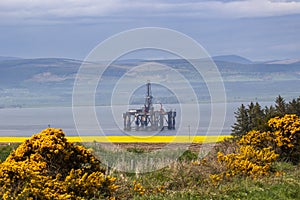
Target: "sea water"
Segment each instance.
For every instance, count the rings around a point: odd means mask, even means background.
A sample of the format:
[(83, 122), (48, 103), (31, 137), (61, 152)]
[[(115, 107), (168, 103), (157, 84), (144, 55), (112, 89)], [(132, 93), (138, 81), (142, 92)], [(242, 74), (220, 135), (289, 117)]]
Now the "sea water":
[[(123, 119), (122, 114), (129, 108), (140, 108), (140, 106), (98, 106), (94, 107), (96, 119), (99, 125), (96, 127), (92, 127), (88, 130), (77, 130), (76, 124), (79, 122), (74, 122), (72, 107), (52, 107), (30, 108), (6, 108), (0, 109), (0, 136), (30, 136), (48, 127), (62, 128), (66, 134), (70, 136), (85, 135), (134, 135), (134, 134), (143, 135), (153, 134), (160, 135), (185, 135), (190, 134), (191, 129), (197, 128), (196, 135), (206, 135), (209, 129), (211, 135), (229, 135), (231, 132), (231, 127), (235, 121), (235, 117), (234, 113), (241, 104), (243, 103), (247, 105), (249, 103), (239, 102), (231, 102), (225, 104), (226, 110), (225, 118), (221, 115), (212, 116), (211, 107), (211, 103), (198, 104), (200, 110), (196, 111), (193, 109), (195, 105), (181, 105), (171, 104), (162, 106), (166, 110), (176, 110), (177, 114), (176, 121), (176, 130), (172, 131), (166, 131), (150, 133), (142, 132), (135, 132), (129, 133), (123, 131)], [(224, 122), (222, 127), (215, 127), (211, 122), (212, 118), (217, 121)], [(196, 115), (199, 116), (199, 121), (198, 125), (193, 124)], [(270, 102), (262, 102), (262, 107), (273, 104)], [(87, 122), (91, 119), (85, 117), (79, 119)], [(155, 105), (157, 109), (161, 109), (159, 105)], [(186, 113), (181, 109), (187, 109)], [(182, 131), (179, 134), (178, 130)]]

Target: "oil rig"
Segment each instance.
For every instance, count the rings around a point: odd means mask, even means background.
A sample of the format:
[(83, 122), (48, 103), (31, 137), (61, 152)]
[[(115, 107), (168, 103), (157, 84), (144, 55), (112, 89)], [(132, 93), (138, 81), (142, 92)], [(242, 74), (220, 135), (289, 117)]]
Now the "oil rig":
[(146, 85), (147, 90), (145, 99), (145, 103), (143, 107), (139, 109), (129, 109), (127, 112), (123, 113), (124, 125), (124, 130), (127, 131), (161, 131), (165, 129), (171, 130), (175, 130), (175, 124), (176, 112), (175, 110), (165, 111), (162, 106), (162, 104), (160, 104), (160, 110), (154, 110), (153, 102), (153, 98), (151, 88), (151, 83), (148, 81)]

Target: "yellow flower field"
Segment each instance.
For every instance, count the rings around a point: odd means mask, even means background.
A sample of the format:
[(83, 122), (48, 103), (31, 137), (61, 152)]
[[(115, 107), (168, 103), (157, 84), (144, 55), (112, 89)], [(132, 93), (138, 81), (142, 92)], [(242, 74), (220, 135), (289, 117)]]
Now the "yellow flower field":
[[(75, 136), (67, 136), (68, 141), (71, 142), (102, 142), (123, 143), (138, 143), (136, 142), (145, 143), (192, 143), (190, 142), (197, 143), (209, 143), (218, 142), (230, 137), (231, 136), (226, 136), (222, 135), (224, 136), (190, 136), (192, 137), (186, 136), (81, 136), (83, 137)], [(27, 139), (29, 139), (29, 137), (0, 137), (0, 143), (8, 143), (23, 142)]]

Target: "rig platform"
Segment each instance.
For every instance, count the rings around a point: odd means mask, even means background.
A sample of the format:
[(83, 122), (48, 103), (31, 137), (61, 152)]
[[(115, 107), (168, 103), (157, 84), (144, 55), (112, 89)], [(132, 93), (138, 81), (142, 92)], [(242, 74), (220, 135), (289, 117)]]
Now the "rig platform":
[(123, 113), (124, 125), (124, 130), (127, 131), (161, 131), (165, 129), (171, 130), (175, 130), (175, 124), (176, 112), (175, 110), (165, 111), (163, 108), (162, 104), (160, 104), (160, 110), (154, 110), (153, 102), (153, 98), (151, 88), (151, 83), (148, 81), (147, 85), (146, 83), (147, 90), (145, 99), (145, 103), (143, 107), (139, 109), (129, 109), (127, 112)]

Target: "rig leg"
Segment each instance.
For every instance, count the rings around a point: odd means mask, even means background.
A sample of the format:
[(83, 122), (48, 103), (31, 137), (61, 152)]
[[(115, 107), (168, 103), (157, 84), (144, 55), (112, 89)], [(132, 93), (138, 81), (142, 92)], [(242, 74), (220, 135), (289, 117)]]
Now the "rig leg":
[(176, 115), (176, 111), (175, 111), (173, 112), (172, 113), (172, 129), (175, 129), (175, 121)]
[(168, 130), (172, 130), (173, 129), (172, 126), (172, 111), (169, 111), (168, 114)]
[(159, 119), (159, 127), (162, 128), (164, 127), (164, 115), (162, 114), (160, 114)]

